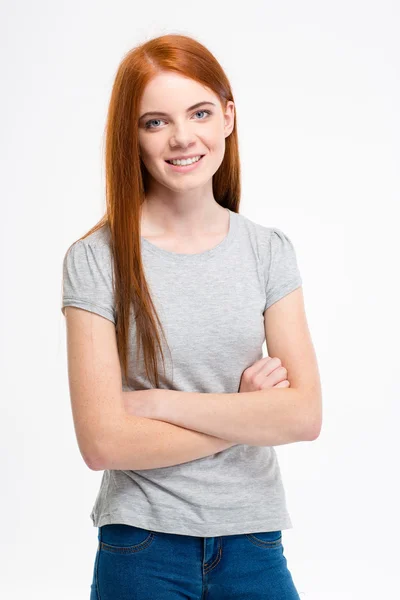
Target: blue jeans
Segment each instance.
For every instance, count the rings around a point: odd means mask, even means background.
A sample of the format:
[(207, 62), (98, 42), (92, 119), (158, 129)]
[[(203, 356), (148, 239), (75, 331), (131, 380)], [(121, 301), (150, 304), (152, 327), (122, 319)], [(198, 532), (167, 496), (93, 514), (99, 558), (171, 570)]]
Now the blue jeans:
[(264, 532), (214, 537), (199, 537), (153, 531), (125, 524), (110, 524), (98, 527), (98, 546), (95, 560), (90, 600), (269, 600), (300, 600), (284, 555), (281, 531)]

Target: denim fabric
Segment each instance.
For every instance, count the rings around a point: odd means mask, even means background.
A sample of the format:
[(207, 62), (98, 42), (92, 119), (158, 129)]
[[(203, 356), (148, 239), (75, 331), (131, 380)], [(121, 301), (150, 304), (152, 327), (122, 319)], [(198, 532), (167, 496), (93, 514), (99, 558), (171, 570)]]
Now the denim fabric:
[(284, 555), (281, 530), (214, 537), (200, 537), (159, 532), (123, 524), (110, 524), (98, 528), (98, 545), (95, 560), (90, 600), (287, 600), (300, 600)]

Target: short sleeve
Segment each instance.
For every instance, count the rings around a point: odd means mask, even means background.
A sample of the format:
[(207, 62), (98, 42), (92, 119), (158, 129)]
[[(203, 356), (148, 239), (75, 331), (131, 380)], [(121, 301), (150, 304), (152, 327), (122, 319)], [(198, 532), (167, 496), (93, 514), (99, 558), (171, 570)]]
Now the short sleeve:
[(64, 315), (64, 306), (75, 306), (98, 314), (116, 323), (115, 304), (112, 283), (112, 266), (110, 249), (104, 244), (90, 243), (84, 240), (78, 240), (68, 249), (63, 262), (63, 280), (62, 305), (61, 309)]
[(269, 246), (269, 255), (266, 267), (266, 302), (264, 311), (277, 301), (294, 290), (302, 285), (302, 278), (299, 269), (295, 250), (293, 244), (287, 235), (281, 230), (277, 228), (271, 228), (271, 232)]

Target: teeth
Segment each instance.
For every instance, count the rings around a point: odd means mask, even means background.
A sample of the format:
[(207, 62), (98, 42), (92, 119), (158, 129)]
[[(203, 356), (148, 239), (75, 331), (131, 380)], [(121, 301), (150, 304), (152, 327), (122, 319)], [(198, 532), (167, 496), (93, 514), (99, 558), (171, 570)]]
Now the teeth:
[(199, 154), (199, 156), (189, 159), (183, 160), (185, 159), (171, 160), (166, 161), (168, 162), (175, 165), (182, 165), (182, 166), (191, 164), (200, 160), (201, 156)]

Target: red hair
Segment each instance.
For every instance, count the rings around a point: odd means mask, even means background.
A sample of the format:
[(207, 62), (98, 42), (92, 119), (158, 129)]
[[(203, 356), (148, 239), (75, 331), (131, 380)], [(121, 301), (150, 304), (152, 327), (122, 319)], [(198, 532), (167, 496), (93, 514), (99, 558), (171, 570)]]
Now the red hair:
[[(209, 50), (193, 38), (178, 34), (169, 34), (152, 39), (130, 50), (120, 63), (113, 86), (109, 105), (105, 132), (106, 138), (105, 153), (106, 213), (97, 224), (79, 239), (83, 239), (104, 226), (109, 226), (114, 272), (113, 280), (117, 319), (116, 326), (117, 344), (122, 371), (128, 383), (128, 349), (130, 317), (130, 308), (133, 304), (137, 334), (137, 358), (142, 345), (147, 376), (158, 389), (159, 385), (156, 351), (156, 343), (165, 362), (156, 321), (165, 339), (165, 334), (151, 298), (145, 278), (141, 256), (140, 235), (140, 209), (147, 190), (148, 172), (140, 158), (138, 136), (139, 105), (146, 85), (156, 75), (162, 72), (171, 71), (192, 79), (206, 86), (218, 96), (224, 111), (227, 101), (234, 101), (230, 85), (223, 69)], [(225, 140), (225, 153), (222, 163), (213, 177), (212, 188), (217, 203), (235, 212), (239, 212), (240, 194), (240, 168), (236, 116), (233, 130)]]

